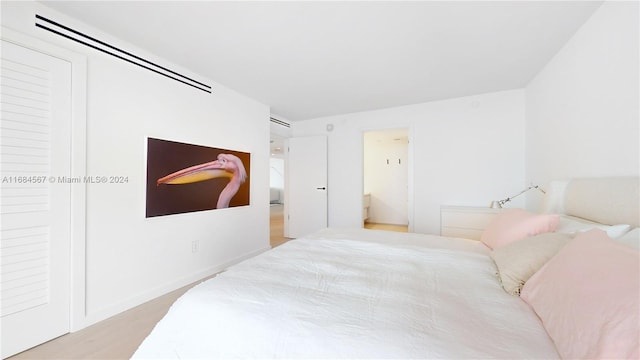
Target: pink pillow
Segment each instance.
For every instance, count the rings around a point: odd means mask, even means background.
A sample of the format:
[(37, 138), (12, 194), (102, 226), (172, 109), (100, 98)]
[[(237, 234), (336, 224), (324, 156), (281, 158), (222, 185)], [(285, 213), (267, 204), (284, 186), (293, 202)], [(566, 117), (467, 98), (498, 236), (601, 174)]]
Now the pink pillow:
[(521, 209), (510, 209), (501, 213), (494, 218), (483, 232), (481, 236), (481, 241), (491, 249), (495, 249), (526, 237), (548, 232), (554, 231), (557, 227), (559, 223), (559, 216), (548, 214), (534, 214)]
[(640, 251), (611, 240), (603, 231), (595, 229), (580, 234), (562, 249), (525, 283), (520, 296), (533, 308), (542, 321), (547, 332), (553, 340), (562, 358), (590, 358), (597, 359), (612, 358), (619, 359), (640, 357), (640, 319), (639, 315), (640, 275), (639, 271), (640, 259)]

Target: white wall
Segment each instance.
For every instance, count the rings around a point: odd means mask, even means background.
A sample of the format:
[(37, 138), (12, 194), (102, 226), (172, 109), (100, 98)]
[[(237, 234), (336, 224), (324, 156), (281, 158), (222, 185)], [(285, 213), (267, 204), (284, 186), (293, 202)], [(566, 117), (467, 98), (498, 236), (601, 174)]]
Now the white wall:
[[(79, 22), (33, 2), (11, 3), (2, 2), (2, 25), (87, 55), (87, 149), (76, 149), (87, 153), (87, 175), (119, 175), (129, 177), (126, 184), (89, 184), (86, 189), (86, 318), (78, 322), (88, 325), (215, 272), (230, 263), (269, 247), (268, 201), (269, 173), (269, 107), (214, 83), (212, 94), (203, 92), (34, 27), (35, 12), (72, 27), (191, 77), (211, 81)], [(146, 143), (147, 136), (201, 145), (251, 152), (250, 183), (250, 206), (150, 218), (145, 219)], [(192, 240), (199, 240), (199, 252), (192, 253)]]
[(370, 193), (369, 222), (386, 224), (407, 225), (408, 221), (408, 137), (407, 130), (391, 130), (387, 131), (364, 132), (363, 177), (364, 194)]
[[(542, 184), (552, 180), (579, 177), (640, 175), (640, 117), (639, 113), (638, 2), (605, 2), (529, 84), (526, 88), (526, 143), (527, 179)], [(535, 210), (539, 205), (538, 199), (528, 196), (527, 207)]]
[[(413, 213), (415, 232), (439, 234), (440, 204), (488, 206), (491, 200), (500, 199), (522, 190), (527, 183), (524, 177), (524, 93), (521, 89), (366, 112), (328, 117), (292, 123), (292, 135), (297, 136), (326, 134), (328, 138), (328, 185), (329, 227), (360, 227), (362, 223), (363, 131), (409, 127), (410, 185), (414, 189), (409, 198), (410, 207), (409, 214)], [(330, 133), (326, 129), (326, 124), (334, 124), (334, 129)], [(511, 206), (523, 204), (519, 198)]]

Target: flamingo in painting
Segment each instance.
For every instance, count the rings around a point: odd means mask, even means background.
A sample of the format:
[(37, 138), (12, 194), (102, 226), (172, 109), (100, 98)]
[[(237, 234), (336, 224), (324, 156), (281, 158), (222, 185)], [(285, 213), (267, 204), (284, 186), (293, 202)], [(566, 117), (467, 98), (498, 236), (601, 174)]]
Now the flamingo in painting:
[(231, 178), (229, 182), (221, 192), (218, 198), (216, 209), (229, 207), (230, 200), (237, 192), (241, 184), (245, 182), (247, 175), (241, 159), (234, 155), (228, 154), (219, 154), (217, 160), (189, 167), (175, 172), (157, 180), (157, 185), (164, 184), (185, 184), (223, 177)]

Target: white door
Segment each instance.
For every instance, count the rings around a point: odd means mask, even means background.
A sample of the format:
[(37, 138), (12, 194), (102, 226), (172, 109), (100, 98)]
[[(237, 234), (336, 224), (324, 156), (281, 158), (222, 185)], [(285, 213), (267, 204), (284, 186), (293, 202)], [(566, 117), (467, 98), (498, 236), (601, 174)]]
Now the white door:
[(288, 139), (287, 175), (287, 183), (285, 187), (288, 195), (285, 202), (285, 228), (288, 232), (285, 236), (295, 238), (327, 227), (327, 140), (325, 136), (314, 136), (312, 137), (296, 137)]
[(0, 226), (1, 310), (1, 356), (4, 358), (69, 332), (70, 326), (70, 233), (71, 185), (61, 179), (70, 175), (71, 149), (71, 64), (66, 61), (2, 40), (0, 81), (1, 99), (1, 153), (1, 201), (0, 212), (2, 219)]

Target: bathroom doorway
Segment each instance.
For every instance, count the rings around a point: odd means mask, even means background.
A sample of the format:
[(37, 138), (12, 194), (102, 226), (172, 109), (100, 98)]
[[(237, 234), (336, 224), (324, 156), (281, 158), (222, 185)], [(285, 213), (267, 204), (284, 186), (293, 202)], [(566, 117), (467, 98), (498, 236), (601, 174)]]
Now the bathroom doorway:
[(409, 227), (409, 129), (403, 128), (399, 129), (368, 131), (363, 133), (363, 187), (364, 191), (363, 198), (363, 224), (364, 228), (407, 232)]

